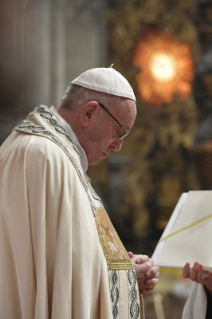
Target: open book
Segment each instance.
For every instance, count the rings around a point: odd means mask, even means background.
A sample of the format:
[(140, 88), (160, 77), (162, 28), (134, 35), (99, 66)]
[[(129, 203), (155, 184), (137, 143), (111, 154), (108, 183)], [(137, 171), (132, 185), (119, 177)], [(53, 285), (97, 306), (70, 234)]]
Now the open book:
[(192, 267), (196, 261), (204, 265), (204, 269), (212, 270), (212, 191), (190, 191), (190, 192), (182, 194), (160, 239), (152, 256), (152, 258), (157, 266), (183, 268), (186, 262), (189, 262)]

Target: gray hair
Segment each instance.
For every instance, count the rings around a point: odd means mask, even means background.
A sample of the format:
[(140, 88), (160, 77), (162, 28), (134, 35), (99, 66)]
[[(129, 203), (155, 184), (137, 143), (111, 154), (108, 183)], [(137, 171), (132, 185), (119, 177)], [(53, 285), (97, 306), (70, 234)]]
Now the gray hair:
[(110, 105), (117, 106), (115, 105), (120, 105), (123, 107), (125, 106), (125, 102), (126, 98), (119, 97), (114, 95), (108, 94), (85, 88), (84, 87), (73, 84), (71, 84), (67, 89), (63, 97), (62, 97), (60, 106), (61, 106), (71, 111), (75, 111), (77, 107), (83, 103), (87, 103), (90, 101), (96, 101), (109, 106)]

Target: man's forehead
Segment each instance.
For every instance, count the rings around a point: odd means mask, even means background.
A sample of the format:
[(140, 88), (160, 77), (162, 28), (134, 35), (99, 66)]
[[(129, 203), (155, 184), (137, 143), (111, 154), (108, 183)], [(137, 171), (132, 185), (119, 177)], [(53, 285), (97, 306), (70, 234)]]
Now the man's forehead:
[(129, 100), (128, 99), (127, 103), (123, 106), (114, 107), (113, 109), (115, 113), (115, 114), (119, 119), (123, 127), (127, 130), (131, 129), (132, 125), (133, 124), (137, 114), (136, 105), (135, 101)]

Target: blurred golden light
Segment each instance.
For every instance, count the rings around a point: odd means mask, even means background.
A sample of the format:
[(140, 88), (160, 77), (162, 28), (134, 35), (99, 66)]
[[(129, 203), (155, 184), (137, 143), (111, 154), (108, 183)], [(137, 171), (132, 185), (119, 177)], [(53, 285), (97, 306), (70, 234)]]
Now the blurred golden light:
[(152, 73), (156, 78), (157, 79), (162, 81), (166, 81), (171, 79), (175, 76), (176, 72), (176, 62), (174, 58), (166, 54), (163, 54), (159, 53), (154, 55), (153, 55), (150, 61), (150, 68), (152, 72)]
[(179, 94), (181, 99), (186, 99), (190, 93), (194, 74), (194, 69), (191, 51), (189, 44), (175, 41), (174, 36), (172, 35), (160, 35), (149, 32), (137, 45), (133, 61), (134, 65), (140, 67), (140, 72), (137, 74), (136, 79), (138, 86), (138, 90), (141, 98), (149, 104), (159, 108), (164, 103), (170, 103), (173, 99), (174, 94)]

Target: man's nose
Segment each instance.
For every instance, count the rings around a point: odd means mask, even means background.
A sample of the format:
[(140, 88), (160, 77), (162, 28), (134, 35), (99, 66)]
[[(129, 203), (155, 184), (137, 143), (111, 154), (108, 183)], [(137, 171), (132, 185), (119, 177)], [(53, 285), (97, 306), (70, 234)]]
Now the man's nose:
[(119, 140), (121, 141), (114, 141), (111, 145), (112, 149), (116, 152), (119, 152), (120, 151), (122, 146), (123, 140)]

